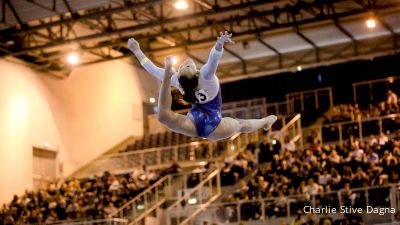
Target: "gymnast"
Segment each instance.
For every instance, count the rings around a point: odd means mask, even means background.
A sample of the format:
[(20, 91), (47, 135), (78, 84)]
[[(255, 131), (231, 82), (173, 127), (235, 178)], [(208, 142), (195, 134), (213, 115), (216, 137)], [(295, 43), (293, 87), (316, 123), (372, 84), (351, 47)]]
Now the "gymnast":
[[(272, 115), (259, 119), (240, 119), (228, 117), (221, 118), (221, 105), (222, 101), (219, 80), (215, 73), (220, 59), (223, 53), (223, 45), (228, 42), (232, 43), (231, 39), (232, 35), (225, 31), (225, 33), (221, 33), (210, 53), (207, 62), (198, 71), (193, 60), (189, 58), (184, 61), (179, 67), (177, 71), (173, 68), (173, 56), (167, 56), (165, 59), (165, 68), (161, 68), (154, 65), (152, 61), (147, 58), (141, 50), (138, 42), (133, 38), (128, 39), (128, 47), (134, 54), (146, 71), (162, 82), (158, 102), (158, 120), (171, 130), (178, 133), (193, 137), (201, 137), (216, 141), (228, 138), (238, 133), (250, 133), (262, 128), (266, 130), (270, 129), (273, 123), (277, 120), (276, 116)], [(171, 85), (178, 89), (181, 93), (185, 101), (192, 103), (192, 107), (186, 116), (177, 113), (171, 110), (172, 101), (171, 90)]]

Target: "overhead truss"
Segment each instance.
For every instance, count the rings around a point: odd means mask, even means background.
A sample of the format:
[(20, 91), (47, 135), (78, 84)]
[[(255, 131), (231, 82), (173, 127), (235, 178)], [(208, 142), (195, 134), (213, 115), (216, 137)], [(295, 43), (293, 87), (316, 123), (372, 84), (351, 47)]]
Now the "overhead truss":
[[(36, 4), (47, 10), (53, 10), (57, 16), (33, 21), (24, 21), (13, 4), (11, 0), (1, 0), (1, 23), (9, 28), (1, 30), (0, 43), (0, 58), (18, 58), (39, 69), (57, 74), (61, 76), (67, 76), (71, 68), (65, 60), (67, 54), (74, 51), (81, 55), (82, 61), (79, 65), (86, 65), (111, 60), (125, 58), (131, 54), (126, 45), (128, 38), (135, 37), (141, 44), (142, 49), (152, 57), (180, 49), (200, 63), (203, 61), (190, 54), (191, 50), (209, 47), (215, 40), (219, 32), (225, 30), (233, 32), (236, 41), (246, 41), (257, 40), (264, 46), (276, 54), (272, 57), (248, 61), (227, 47), (226, 51), (238, 59), (242, 65), (234, 69), (228, 64), (221, 67), (225, 72), (226, 76), (236, 76), (262, 72), (271, 68), (267, 62), (274, 63), (274, 70), (284, 69), (290, 65), (298, 63), (298, 59), (285, 55), (262, 39), (271, 32), (276, 32), (280, 30), (291, 29), (300, 37), (312, 46), (312, 52), (304, 52), (303, 61), (313, 56), (312, 63), (319, 63), (338, 53), (327, 48), (323, 49), (319, 47), (310, 39), (302, 33), (301, 27), (326, 21), (333, 21), (341, 32), (353, 40), (353, 45), (343, 47), (352, 48), (351, 57), (360, 55), (360, 44), (340, 24), (341, 19), (373, 12), (378, 12), (399, 7), (398, 1), (392, 0), (300, 0), (296, 1), (260, 0), (190, 0), (191, 6), (187, 11), (177, 11), (173, 6), (174, 0), (110, 0), (108, 4), (94, 9), (84, 10), (75, 9), (71, 7), (69, 0), (62, 0), (68, 11), (61, 13), (54, 7), (45, 6), (33, 0), (25, 0)], [(392, 34), (391, 49), (398, 49), (397, 35), (389, 25), (383, 23)], [(11, 13), (18, 23), (10, 25), (6, 13)], [(289, 58), (293, 59), (291, 64)]]

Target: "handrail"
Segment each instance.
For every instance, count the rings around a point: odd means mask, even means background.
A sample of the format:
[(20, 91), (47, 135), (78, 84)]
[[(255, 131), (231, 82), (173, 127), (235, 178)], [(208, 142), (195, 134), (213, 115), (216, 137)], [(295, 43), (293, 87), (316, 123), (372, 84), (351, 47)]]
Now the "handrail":
[(118, 156), (122, 156), (134, 154), (146, 153), (160, 150), (169, 149), (179, 147), (183, 147), (194, 146), (206, 143), (209, 143), (205, 140), (198, 140), (200, 141), (195, 141), (187, 143), (165, 146), (151, 148), (138, 150), (126, 152), (116, 153), (103, 155), (97, 159), (99, 159), (108, 158)]
[(47, 222), (41, 223), (30, 223), (26, 224), (22, 223), (21, 225), (62, 225), (66, 224), (71, 225), (78, 225), (82, 224), (83, 225), (92, 224), (96, 224), (105, 222), (122, 223), (127, 224), (128, 222), (128, 220), (127, 219), (117, 218), (107, 218), (105, 219), (100, 219), (86, 220), (82, 219), (76, 220), (60, 220), (55, 222), (45, 223)]
[(118, 209), (118, 210), (108, 215), (109, 218), (111, 218), (118, 214), (118, 213), (122, 211), (134, 202), (142, 197), (146, 194), (150, 192), (153, 188), (157, 187), (158, 185), (162, 183), (166, 180), (168, 180), (168, 178), (170, 175), (166, 176), (165, 176), (149, 187), (145, 190), (140, 193), (140, 194), (136, 196), (132, 199), (119, 208)]
[[(197, 187), (201, 187), (207, 182), (211, 179), (217, 174), (220, 173), (220, 169), (216, 169), (218, 170), (215, 170), (206, 177), (208, 178), (206, 178), (198, 184), (197, 183)], [(190, 197), (196, 190), (198, 189), (194, 188), (192, 189), (186, 193), (185, 194), (185, 195), (180, 198), (182, 199), (186, 199)], [(171, 205), (169, 206), (167, 210), (170, 210), (180, 204), (181, 201), (176, 201)]]
[(280, 129), (280, 131), (284, 131), (285, 130), (289, 128), (287, 127), (289, 127), (293, 124), (300, 118), (301, 118), (301, 114), (298, 114), (290, 120), (287, 124)]
[(316, 125), (308, 127), (309, 128), (314, 128), (322, 126), (323, 127), (328, 127), (340, 125), (345, 125), (360, 122), (366, 122), (378, 120), (383, 119), (392, 119), (398, 117), (400, 117), (400, 113), (393, 113), (395, 114), (390, 114), (383, 116), (379, 116), (371, 117), (368, 119), (355, 120), (351, 121), (335, 122), (326, 124)]
[[(210, 207), (215, 206), (238, 204), (249, 203), (253, 203), (263, 201), (267, 201), (275, 199), (277, 199), (280, 197), (271, 197), (267, 198), (262, 198), (254, 200), (240, 200), (233, 202), (223, 202), (211, 204), (209, 205)], [(357, 188), (355, 188), (349, 189), (353, 192), (369, 190), (375, 189), (388, 188), (396, 187), (396, 184), (392, 184), (394, 185), (374, 186)], [(314, 196), (323, 195), (328, 195), (337, 194), (341, 192), (341, 190), (335, 190), (337, 191), (325, 192), (319, 192), (316, 194), (314, 194)], [(294, 195), (289, 195), (283, 196), (288, 199), (292, 198), (298, 198), (303, 197), (306, 195), (304, 194), (298, 194)]]
[(305, 94), (318, 92), (323, 91), (331, 91), (332, 89), (332, 87), (325, 87), (323, 88), (318, 88), (316, 89), (303, 91), (293, 92), (286, 94), (286, 96), (293, 96), (301, 94)]

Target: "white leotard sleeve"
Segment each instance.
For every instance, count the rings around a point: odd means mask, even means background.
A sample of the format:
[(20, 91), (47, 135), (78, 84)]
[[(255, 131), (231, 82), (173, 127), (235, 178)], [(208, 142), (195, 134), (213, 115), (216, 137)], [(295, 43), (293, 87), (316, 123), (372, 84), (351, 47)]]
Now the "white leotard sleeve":
[(202, 75), (205, 80), (209, 80), (213, 77), (217, 75), (215, 75), (218, 65), (219, 61), (223, 53), (223, 49), (220, 51), (216, 50), (214, 46), (211, 50), (207, 61), (206, 64), (204, 64), (200, 70), (200, 74)]
[[(164, 78), (165, 69), (157, 66), (149, 59), (145, 56), (141, 50), (139, 49), (134, 52), (135, 55), (140, 62), (140, 63), (147, 72), (160, 81), (162, 81)], [(175, 72), (172, 77), (171, 80), (171, 85), (178, 88), (179, 86), (178, 80), (177, 77), (177, 73)]]

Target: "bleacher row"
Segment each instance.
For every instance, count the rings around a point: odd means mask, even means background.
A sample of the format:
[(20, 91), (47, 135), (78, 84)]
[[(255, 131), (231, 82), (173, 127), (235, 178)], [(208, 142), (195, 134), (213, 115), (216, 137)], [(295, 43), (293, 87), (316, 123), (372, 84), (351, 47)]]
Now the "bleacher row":
[(132, 144), (127, 146), (126, 149), (121, 150), (120, 152), (126, 152), (130, 151), (146, 149), (153, 148), (168, 146), (186, 144), (192, 142), (201, 140), (198, 138), (190, 137), (180, 134), (172, 132), (164, 132), (162, 133), (150, 134), (146, 134), (141, 138), (137, 140)]

